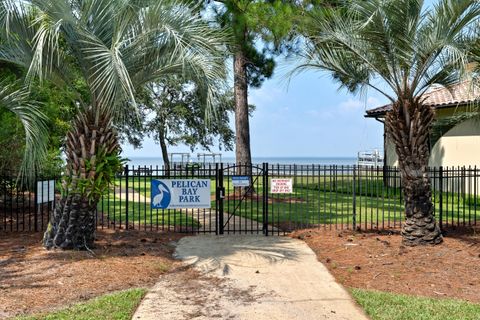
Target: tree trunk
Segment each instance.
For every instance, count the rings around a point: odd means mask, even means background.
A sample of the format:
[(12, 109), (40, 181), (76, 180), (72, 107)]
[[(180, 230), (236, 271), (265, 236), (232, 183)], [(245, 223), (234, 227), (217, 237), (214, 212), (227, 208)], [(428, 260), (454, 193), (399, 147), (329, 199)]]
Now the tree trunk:
[(108, 162), (111, 155), (116, 155), (119, 147), (116, 135), (107, 117), (102, 117), (92, 108), (88, 108), (75, 118), (72, 128), (68, 134), (65, 149), (67, 160), (66, 170), (62, 178), (62, 197), (56, 204), (56, 208), (51, 216), (48, 228), (44, 235), (43, 243), (46, 248), (58, 247), (64, 249), (87, 249), (93, 247), (95, 236), (95, 216), (98, 200), (106, 185), (105, 170), (110, 170), (104, 166), (97, 171), (97, 164)]
[(240, 49), (234, 54), (234, 86), (235, 108), (236, 145), (236, 162), (237, 166), (235, 174), (249, 176), (250, 182), (250, 187), (239, 187), (235, 188), (235, 193), (246, 195), (250, 195), (255, 193), (252, 178), (250, 139), (248, 100), (248, 86), (246, 64), (246, 57), (243, 51)]
[[(250, 136), (249, 125), (248, 94), (248, 86), (246, 68), (246, 58), (244, 52), (240, 49), (234, 54), (234, 86), (235, 108), (235, 118), (236, 140), (236, 164), (251, 164)], [(248, 173), (240, 173), (244, 175)]]
[(160, 129), (159, 132), (159, 139), (164, 165), (165, 174), (166, 176), (170, 176), (170, 159), (169, 161), (167, 146), (165, 137), (165, 133), (163, 129)]
[(433, 208), (431, 190), (431, 185), (428, 173), (429, 147), (429, 138), (430, 128), (434, 118), (434, 112), (432, 108), (424, 105), (417, 98), (413, 101), (406, 99), (399, 99), (393, 106), (392, 110), (386, 116), (386, 125), (389, 135), (394, 143), (399, 163), (400, 174), (402, 179), (405, 204), (405, 214), (406, 220), (402, 229), (403, 244), (410, 246), (429, 244), (437, 244), (443, 242), (442, 234), (433, 214)]
[(84, 249), (93, 247), (95, 228), (95, 214), (96, 204), (92, 204), (79, 194), (70, 196), (63, 196), (57, 203), (48, 228), (44, 236), (44, 246), (49, 249), (53, 247), (58, 247), (64, 249)]

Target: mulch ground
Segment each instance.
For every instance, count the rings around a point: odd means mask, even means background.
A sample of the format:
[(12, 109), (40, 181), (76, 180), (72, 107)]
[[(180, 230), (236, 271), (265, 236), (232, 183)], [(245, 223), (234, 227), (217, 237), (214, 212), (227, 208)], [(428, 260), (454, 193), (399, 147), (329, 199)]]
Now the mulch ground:
[[(185, 235), (173, 233), (104, 230), (98, 232), (95, 253), (57, 250), (47, 251), (41, 247), (41, 233), (0, 233), (0, 319), (16, 315), (37, 313), (57, 309), (110, 292), (135, 287), (150, 287), (165, 273), (176, 273), (180, 282), (190, 277), (190, 271), (181, 267), (180, 263), (173, 259), (174, 242)], [(312, 229), (293, 232), (291, 236), (303, 239), (316, 253), (319, 260), (326, 265), (339, 282), (346, 286), (425, 296), (458, 298), (480, 303), (480, 230), (465, 230), (448, 233), (443, 244), (432, 247), (404, 247), (401, 243), (401, 236), (394, 232), (385, 234)]]
[(42, 312), (59, 308), (113, 291), (136, 287), (148, 287), (154, 284), (162, 274), (178, 269), (179, 265), (172, 257), (174, 247), (172, 242), (180, 239), (183, 235), (172, 233), (129, 231), (113, 231), (107, 230), (97, 232), (98, 241), (93, 253), (82, 251), (45, 250), (41, 245), (42, 233), (0, 233), (0, 319), (16, 315)]
[(340, 283), (348, 287), (370, 289), (421, 296), (457, 298), (473, 302), (480, 303), (480, 229), (470, 229), (458, 230), (447, 233), (443, 244), (435, 246), (409, 247), (402, 246), (399, 231), (386, 234), (311, 229), (294, 232), (291, 236), (304, 240), (317, 255), (318, 259), (325, 265)]

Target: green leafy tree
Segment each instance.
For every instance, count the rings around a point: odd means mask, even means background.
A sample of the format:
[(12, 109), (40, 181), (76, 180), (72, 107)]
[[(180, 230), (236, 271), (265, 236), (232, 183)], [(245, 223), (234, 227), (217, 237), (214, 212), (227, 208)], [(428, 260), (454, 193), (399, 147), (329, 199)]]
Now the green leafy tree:
[(429, 134), (435, 111), (423, 103), (426, 91), (434, 85), (448, 86), (457, 82), (464, 73), (464, 68), (469, 58), (470, 45), (476, 37), (475, 28), (479, 23), (480, 2), (472, 0), (441, 0), (431, 8), (425, 8), (422, 0), (350, 0), (340, 10), (314, 11), (309, 14), (310, 20), (306, 35), (308, 43), (303, 54), (305, 61), (295, 70), (318, 69), (330, 72), (335, 80), (343, 87), (354, 93), (362, 92), (367, 89), (372, 89), (382, 94), (391, 101), (393, 108), (387, 115), (385, 123), (388, 134), (394, 143), (399, 162), (399, 168), (403, 183), (406, 221), (402, 229), (403, 241), (405, 245), (436, 244), (442, 242), (442, 235), (434, 216), (431, 195), (431, 184), (428, 172), (429, 146)]
[(227, 42), (224, 31), (212, 28), (197, 14), (197, 10), (179, 1), (163, 0), (83, 0), (34, 0), (20, 5), (8, 0), (0, 2), (0, 22), (8, 34), (8, 41), (0, 47), (0, 60), (22, 64), (28, 69), (27, 79), (49, 79), (69, 84), (76, 69), (88, 87), (89, 101), (78, 100), (78, 111), (65, 140), (66, 168), (62, 183), (62, 198), (57, 204), (44, 238), (44, 245), (48, 248), (52, 247), (86, 249), (94, 244), (95, 214), (98, 201), (117, 171), (121, 169), (120, 150), (114, 124), (118, 119), (130, 116), (131, 108), (124, 108), (130, 100), (135, 108), (135, 89), (172, 74), (187, 75), (198, 84), (210, 112), (218, 81), (224, 78), (223, 53), (220, 47)]
[(122, 135), (123, 140), (127, 141), (136, 148), (140, 147), (145, 136), (150, 136), (159, 143), (165, 168), (168, 172), (170, 165), (168, 154), (168, 147), (183, 144), (189, 146), (192, 151), (197, 147), (208, 150), (214, 145), (218, 145), (228, 151), (233, 149), (234, 134), (229, 125), (229, 114), (233, 109), (233, 97), (229, 91), (221, 90), (214, 99), (216, 115), (206, 123), (205, 118), (206, 107), (198, 86), (191, 82), (184, 82), (181, 78), (171, 77), (161, 83), (149, 84), (137, 98), (140, 109), (139, 117), (129, 119), (119, 127), (119, 131)]
[(149, 88), (152, 95), (152, 103), (148, 107), (154, 114), (154, 118), (148, 121), (146, 125), (147, 130), (160, 145), (165, 168), (170, 169), (168, 153), (168, 145), (173, 146), (182, 143), (188, 146), (193, 150), (197, 145), (204, 149), (208, 150), (217, 142), (214, 138), (218, 138), (218, 144), (228, 150), (232, 150), (234, 134), (229, 125), (229, 120), (228, 111), (233, 110), (233, 99), (226, 94), (218, 94), (215, 101), (217, 115), (205, 126), (205, 106), (201, 99), (201, 94), (198, 87), (191, 83), (183, 84), (174, 79), (161, 85), (154, 85)]

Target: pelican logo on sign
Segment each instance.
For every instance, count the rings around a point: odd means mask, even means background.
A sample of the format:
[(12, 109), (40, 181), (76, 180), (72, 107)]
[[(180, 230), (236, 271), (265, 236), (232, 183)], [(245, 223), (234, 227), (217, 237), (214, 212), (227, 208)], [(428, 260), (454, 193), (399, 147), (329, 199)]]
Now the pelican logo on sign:
[(152, 209), (167, 209), (171, 201), (171, 194), (170, 190), (167, 185), (162, 182), (158, 180), (152, 180), (152, 188), (151, 192), (152, 198)]

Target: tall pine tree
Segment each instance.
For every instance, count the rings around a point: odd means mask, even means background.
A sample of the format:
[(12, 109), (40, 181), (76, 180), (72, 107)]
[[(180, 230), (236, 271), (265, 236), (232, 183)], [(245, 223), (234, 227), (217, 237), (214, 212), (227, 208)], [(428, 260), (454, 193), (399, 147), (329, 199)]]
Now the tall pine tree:
[(231, 29), (233, 33), (234, 39), (229, 49), (233, 58), (234, 86), (235, 115), (236, 149), (236, 163), (251, 164), (251, 158), (248, 101), (248, 87), (259, 88), (265, 79), (270, 78), (273, 74), (275, 63), (273, 58), (284, 46), (291, 33), (293, 25), (294, 6), (291, 1), (269, 0), (220, 0), (210, 2), (220, 24)]
[(229, 48), (233, 59), (235, 115), (236, 149), (236, 164), (251, 164), (251, 159), (248, 101), (248, 88), (259, 88), (266, 79), (272, 77), (275, 66), (274, 57), (281, 53), (289, 54), (296, 50), (299, 39), (298, 35), (303, 24), (305, 11), (310, 10), (334, 3), (336, 1), (318, 0), (214, 0), (209, 0), (206, 5), (214, 11), (218, 22), (223, 27), (229, 27), (232, 31), (234, 40)]

